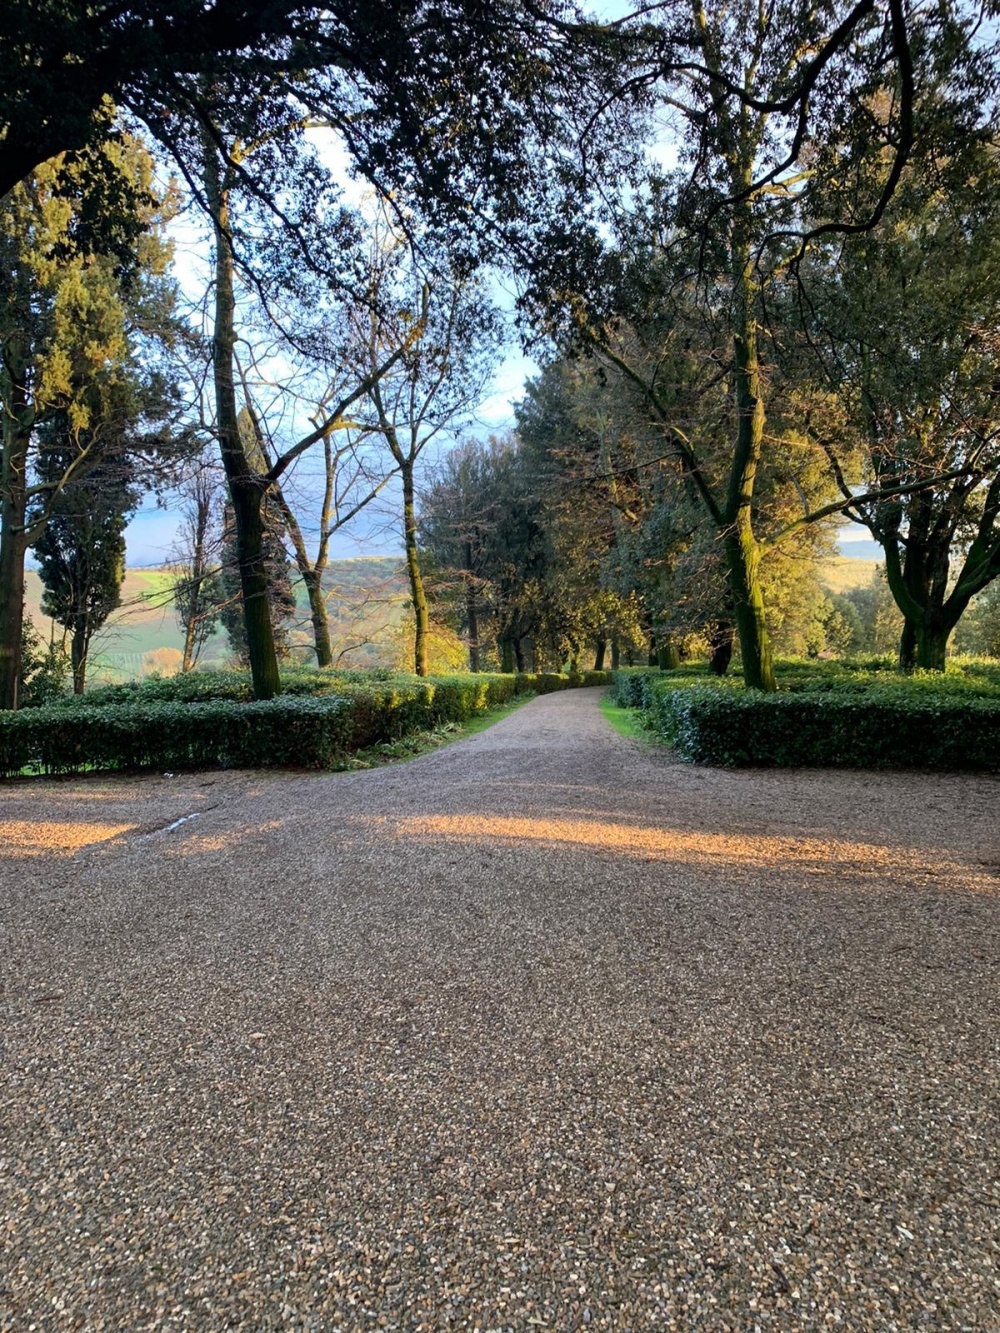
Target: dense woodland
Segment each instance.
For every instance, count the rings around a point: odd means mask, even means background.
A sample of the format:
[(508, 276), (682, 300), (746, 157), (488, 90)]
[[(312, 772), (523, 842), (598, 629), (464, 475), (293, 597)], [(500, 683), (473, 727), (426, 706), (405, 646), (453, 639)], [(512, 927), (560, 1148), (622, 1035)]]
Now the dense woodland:
[[(280, 694), (299, 586), (316, 666), (337, 667), (347, 640), (328, 569), (334, 535), (392, 511), (406, 558), (405, 664), (420, 677), (439, 667), (516, 672), (694, 661), (766, 693), (780, 685), (773, 658), (893, 654), (901, 670), (943, 671), (949, 651), (1000, 652), (1000, 67), (994, 19), (971, 4), (711, 2), (588, 9), (551, 0), (270, 6), (253, 3), (42, 4), (16, 7), (0, 37), (0, 400), (0, 708), (11, 710), (86, 684), (90, 644), (121, 600), (125, 526), (143, 499), (153, 494), (181, 515), (170, 591), (185, 642), (178, 667), (189, 672), (221, 626), (261, 700)], [(509, 431), (488, 437), (476, 417), (506, 340), (517, 338), (539, 362)], [(868, 587), (832, 593), (820, 572), (846, 522), (880, 545), (884, 569)], [(23, 613), (28, 560), (44, 583), (43, 611), (65, 632), (45, 644)], [(514, 314), (496, 305), (501, 284), (516, 291)]]

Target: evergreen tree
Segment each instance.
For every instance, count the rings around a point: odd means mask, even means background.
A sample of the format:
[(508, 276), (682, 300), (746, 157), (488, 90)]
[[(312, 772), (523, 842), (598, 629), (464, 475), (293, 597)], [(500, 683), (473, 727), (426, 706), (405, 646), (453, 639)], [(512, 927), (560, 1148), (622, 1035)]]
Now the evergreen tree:
[[(167, 273), (171, 252), (161, 233), (171, 202), (154, 194), (151, 157), (138, 142), (122, 135), (107, 141), (102, 151), (103, 168), (60, 159), (47, 163), (0, 203), (0, 406), (3, 415), (0, 451), (0, 708), (17, 707), (26, 551), (45, 528), (52, 497), (96, 467), (105, 456), (122, 452), (127, 434), (130, 448), (160, 453), (172, 439), (178, 406), (164, 352), (180, 334), (173, 312), (174, 287)], [(43, 458), (50, 443), (56, 452)]]
[[(85, 479), (61, 490), (50, 506), (47, 523), (34, 548), (44, 590), (41, 610), (68, 631), (74, 694), (84, 692), (88, 657), (93, 638), (119, 604), (125, 569), (125, 528), (137, 501), (128, 460), (111, 458), (94, 467)], [(62, 464), (54, 450), (47, 458), (58, 469)]]

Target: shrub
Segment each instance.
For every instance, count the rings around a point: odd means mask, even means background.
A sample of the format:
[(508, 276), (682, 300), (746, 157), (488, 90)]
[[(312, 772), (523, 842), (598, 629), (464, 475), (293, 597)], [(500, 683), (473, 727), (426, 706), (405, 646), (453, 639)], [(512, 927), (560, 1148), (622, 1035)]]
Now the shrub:
[(184, 658), (181, 651), (175, 648), (167, 646), (162, 646), (145, 652), (142, 659), (144, 672), (148, 674), (168, 677), (177, 675), (181, 670)]
[(615, 697), (622, 705), (643, 709), (648, 725), (686, 760), (727, 765), (875, 767), (1000, 770), (1000, 694), (995, 677), (932, 673), (901, 675), (863, 669), (838, 675), (835, 670), (798, 671), (792, 666), (781, 673), (782, 690), (774, 695), (744, 690), (738, 681), (680, 678), (675, 673), (641, 672), (615, 673)]
[(239, 672), (201, 672), (134, 685), (110, 686), (61, 704), (0, 714), (0, 775), (9, 776), (28, 770), (51, 774), (103, 769), (284, 766), (322, 768), (334, 766), (355, 751), (398, 739), (411, 732), (463, 721), (500, 707), (522, 694), (609, 682), (609, 673), (527, 676), (488, 674), (427, 678), (359, 679), (359, 673), (314, 672), (290, 674), (284, 695), (269, 701), (248, 701), (249, 676)]

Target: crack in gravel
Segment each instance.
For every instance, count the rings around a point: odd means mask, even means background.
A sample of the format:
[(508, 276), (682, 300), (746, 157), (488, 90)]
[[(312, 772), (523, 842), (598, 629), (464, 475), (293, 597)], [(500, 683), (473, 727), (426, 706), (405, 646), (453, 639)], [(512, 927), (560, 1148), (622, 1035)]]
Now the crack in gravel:
[(611, 732), (590, 690), (540, 698), (479, 735), (403, 766), (334, 776), (238, 773), (4, 785), (0, 909), (0, 1329), (7, 1330), (699, 1329), (1000, 1330), (1000, 901), (994, 777), (910, 773), (730, 772), (686, 767)]

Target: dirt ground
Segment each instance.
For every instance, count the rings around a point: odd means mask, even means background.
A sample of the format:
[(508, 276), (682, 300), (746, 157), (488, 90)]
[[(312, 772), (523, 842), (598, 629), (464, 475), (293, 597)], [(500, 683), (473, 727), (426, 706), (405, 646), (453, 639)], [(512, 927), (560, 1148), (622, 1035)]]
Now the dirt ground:
[(612, 731), (590, 689), (538, 698), (489, 730), (407, 765), (344, 775), (222, 773), (2, 784), (0, 842), (0, 1330), (700, 1329), (1000, 1329), (1000, 846), (996, 778), (904, 773), (722, 771), (689, 767)]

